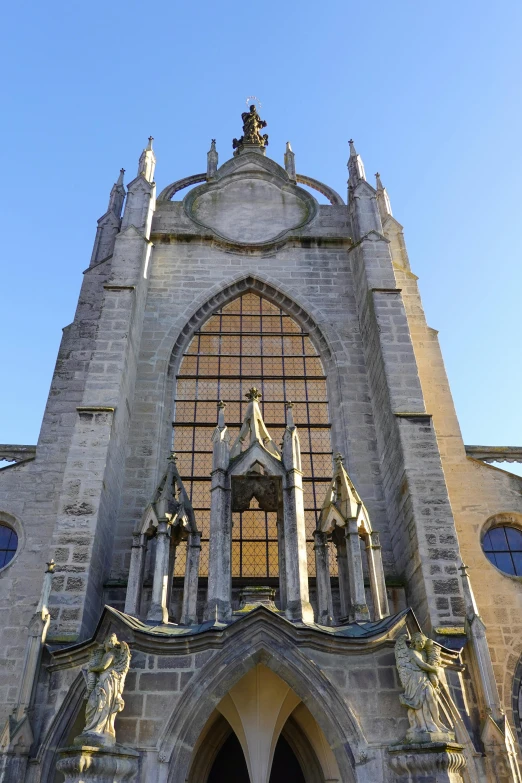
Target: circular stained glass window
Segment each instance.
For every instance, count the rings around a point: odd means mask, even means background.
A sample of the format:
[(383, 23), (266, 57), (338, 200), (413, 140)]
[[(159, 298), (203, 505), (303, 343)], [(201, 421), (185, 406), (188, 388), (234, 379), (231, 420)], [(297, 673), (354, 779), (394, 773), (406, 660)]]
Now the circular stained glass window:
[(1, 568), (8, 564), (13, 558), (16, 552), (18, 545), (18, 537), (15, 531), (10, 527), (0, 523), (0, 568)]
[(482, 548), (488, 560), (500, 570), (507, 574), (511, 575), (522, 576), (522, 531), (516, 528), (507, 526), (498, 526), (490, 529), (483, 538), (482, 543)]

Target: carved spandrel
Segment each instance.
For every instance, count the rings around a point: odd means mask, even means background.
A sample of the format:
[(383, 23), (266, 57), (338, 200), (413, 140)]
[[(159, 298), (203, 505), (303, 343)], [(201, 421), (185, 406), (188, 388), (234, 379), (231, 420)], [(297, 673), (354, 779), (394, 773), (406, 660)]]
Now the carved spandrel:
[(254, 497), (257, 501), (260, 509), (268, 512), (273, 511), (277, 511), (280, 503), (280, 481), (275, 477), (256, 475), (249, 475), (245, 477), (232, 477), (232, 512), (247, 511), (250, 507), (251, 502)]

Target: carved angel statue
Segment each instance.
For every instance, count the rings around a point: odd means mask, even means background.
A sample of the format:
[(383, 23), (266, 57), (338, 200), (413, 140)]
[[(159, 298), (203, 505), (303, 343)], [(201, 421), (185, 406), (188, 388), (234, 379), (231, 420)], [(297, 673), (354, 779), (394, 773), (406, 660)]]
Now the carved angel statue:
[(115, 732), (114, 725), (116, 714), (124, 709), (124, 701), (122, 695), (126, 676), (129, 668), (131, 655), (127, 642), (119, 642), (115, 634), (111, 634), (92, 654), (85, 674), (87, 686), (86, 725), (81, 735), (75, 739), (75, 743), (86, 744), (86, 740), (94, 744), (111, 745), (115, 744)]
[(407, 742), (427, 742), (437, 740), (454, 740), (454, 735), (441, 721), (439, 715), (439, 704), (440, 692), (439, 685), (440, 651), (436, 644), (418, 631), (412, 635), (409, 647), (406, 636), (401, 636), (397, 641), (395, 647), (396, 664), (404, 691), (400, 698), (401, 703), (407, 708), (410, 726), (405, 738)]

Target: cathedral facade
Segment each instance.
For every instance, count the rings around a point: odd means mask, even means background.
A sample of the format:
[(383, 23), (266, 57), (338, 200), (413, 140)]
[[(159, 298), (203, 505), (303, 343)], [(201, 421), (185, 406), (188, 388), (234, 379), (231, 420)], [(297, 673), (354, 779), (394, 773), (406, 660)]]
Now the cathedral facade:
[(123, 169), (100, 220), (73, 323), (65, 328), (37, 446), (2, 446), (0, 477), (0, 718), (0, 780), (9, 782), (274, 783), (414, 783), (522, 783), (519, 764), (522, 736), (522, 478), (487, 463), (522, 459), (522, 449), (464, 446), (435, 331), (427, 325), (401, 230), (378, 174), (375, 187), (367, 181), (361, 158), (350, 141), (347, 200), (321, 181), (298, 173), (290, 143), (282, 167), (267, 156), (266, 124), (251, 106), (230, 158), (221, 166), (212, 140), (205, 172), (174, 182), (156, 195), (152, 138), (140, 157), (137, 176), (124, 188)]

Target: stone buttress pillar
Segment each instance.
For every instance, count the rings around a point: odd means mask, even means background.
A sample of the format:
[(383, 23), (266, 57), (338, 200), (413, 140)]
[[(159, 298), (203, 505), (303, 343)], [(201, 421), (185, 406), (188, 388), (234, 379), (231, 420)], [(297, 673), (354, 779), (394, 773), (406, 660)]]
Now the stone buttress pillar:
[(205, 614), (205, 619), (225, 622), (232, 617), (231, 593), (231, 560), (232, 536), (231, 491), (230, 478), (227, 472), (230, 460), (229, 435), (224, 419), (225, 403), (219, 403), (218, 424), (212, 437), (213, 447), (213, 461), (211, 479), (211, 500), (208, 585), (207, 604)]
[(286, 615), (291, 620), (313, 623), (313, 610), (309, 601), (308, 572), (303, 492), (300, 447), (297, 431), (293, 421), (292, 410), (292, 403), (287, 403), (287, 426), (284, 434), (282, 456), (286, 473), (283, 491), (284, 505), (284, 534), (286, 581)]
[[(115, 525), (121, 501), (124, 476), (125, 450), (135, 388), (138, 357), (148, 286), (148, 267), (152, 246), (149, 238), (151, 221), (155, 206), (155, 185), (153, 181), (153, 153), (150, 148), (144, 155), (148, 164), (144, 167), (141, 160), (138, 176), (130, 185), (121, 228), (115, 240), (110, 275), (103, 287), (104, 297), (97, 326), (95, 343), (87, 373), (82, 400), (78, 406), (66, 463), (51, 546), (58, 573), (63, 571), (65, 578), (53, 586), (50, 603), (57, 615), (49, 630), (51, 640), (56, 625), (60, 630), (60, 640), (73, 642), (90, 635), (96, 626), (103, 603), (103, 586), (110, 570)], [(77, 565), (75, 547), (70, 545), (71, 530), (79, 529), (89, 541), (86, 554), (83, 547), (81, 565)]]
[(326, 533), (316, 530), (314, 533), (314, 546), (316, 569), (317, 611), (317, 623), (323, 625), (329, 626), (333, 625), (333, 606), (330, 575), (329, 559), (328, 538)]
[(379, 204), (384, 214), (388, 209), (383, 193), (379, 195), (366, 181), (361, 159), (350, 143), (348, 205), (354, 244), (348, 252), (354, 286), (360, 329), (367, 369), (387, 510), (397, 570), (405, 575), (413, 608), (420, 623), (428, 629), (446, 625), (463, 625), (463, 599), (461, 587), (457, 579), (440, 578), (452, 564), (456, 567), (459, 561), (457, 537), (437, 441), (430, 414), (426, 410), (407, 317), (401, 291), (397, 285), (388, 239), (384, 236)]

